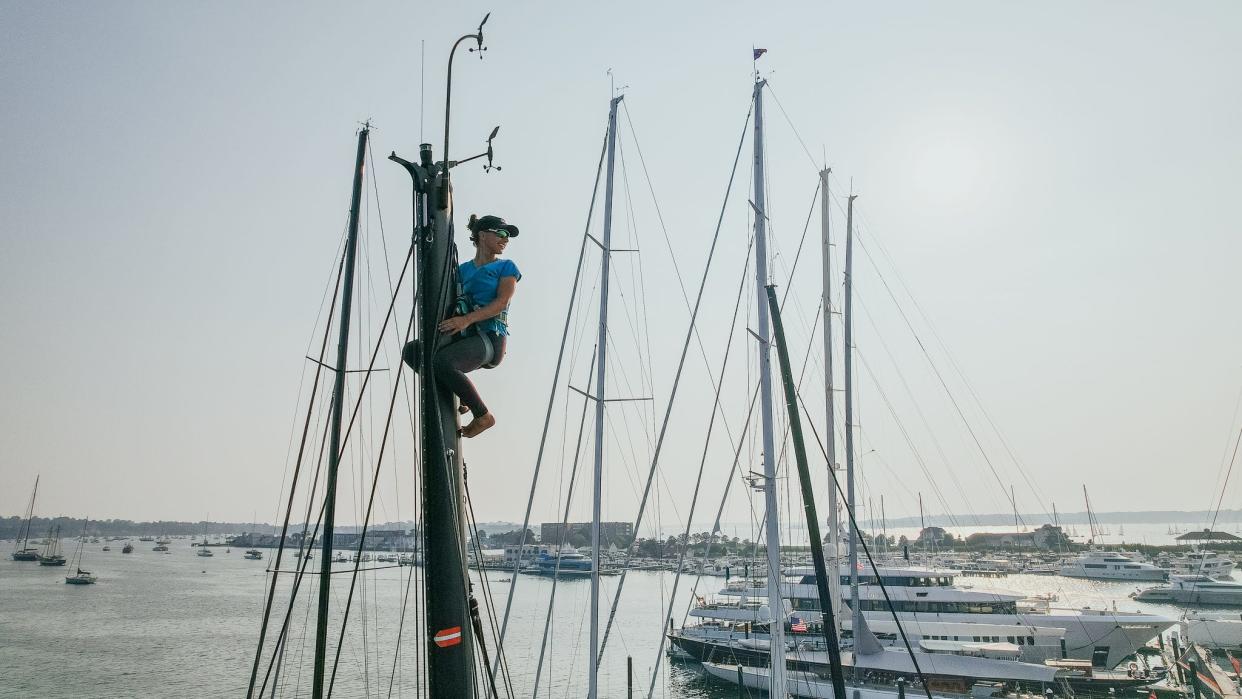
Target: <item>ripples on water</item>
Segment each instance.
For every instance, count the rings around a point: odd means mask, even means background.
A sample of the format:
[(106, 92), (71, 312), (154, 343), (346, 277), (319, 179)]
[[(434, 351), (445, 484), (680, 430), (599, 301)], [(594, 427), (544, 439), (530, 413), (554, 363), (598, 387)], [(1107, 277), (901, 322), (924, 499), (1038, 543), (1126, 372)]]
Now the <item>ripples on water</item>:
[[(244, 561), (241, 550), (217, 548), (213, 558), (198, 558), (184, 540), (177, 540), (168, 555), (152, 552), (141, 542), (133, 554), (100, 551), (102, 544), (88, 544), (84, 566), (100, 576), (97, 586), (64, 585), (64, 569), (0, 560), (0, 697), (239, 697), (245, 694), (260, 620), (268, 561)], [(388, 695), (389, 680), (394, 677), (392, 696), (420, 697), (416, 682), (421, 653), (416, 645), (421, 623), (411, 598), (402, 638), (402, 653), (394, 676), (393, 656), (407, 568), (389, 568), (362, 576), (334, 694), (342, 698)], [(625, 696), (627, 655), (633, 656), (635, 696), (643, 696), (657, 661), (665, 666), (654, 696), (722, 699), (735, 696), (736, 689), (703, 681), (694, 666), (667, 663), (656, 655), (663, 625), (661, 603), (672, 586), (672, 573), (631, 572), (601, 673), (602, 695)], [(581, 696), (585, 690), (588, 635), (589, 581), (561, 581), (550, 641), (550, 669), (546, 664), (540, 686), (552, 688), (548, 696)], [(1182, 613), (1175, 607), (1137, 603), (1127, 597), (1137, 585), (1023, 575), (999, 579), (960, 578), (975, 589), (1058, 594), (1058, 606), (1144, 610), (1177, 617)], [(521, 575), (510, 627), (508, 663), (519, 696), (530, 695), (551, 580)], [(293, 616), (290, 650), (283, 676), (291, 680), (277, 696), (307, 696), (314, 638), (303, 629), (313, 628), (314, 616), (301, 604)], [(510, 573), (495, 571), (488, 576), (502, 612)], [(337, 575), (332, 607), (339, 614), (348, 585), (348, 575)], [(692, 581), (684, 578), (674, 620), (680, 625)], [(700, 593), (715, 593), (723, 579), (703, 578)], [(609, 601), (618, 577), (602, 580)], [(308, 577), (304, 589), (317, 588), (317, 577)]]

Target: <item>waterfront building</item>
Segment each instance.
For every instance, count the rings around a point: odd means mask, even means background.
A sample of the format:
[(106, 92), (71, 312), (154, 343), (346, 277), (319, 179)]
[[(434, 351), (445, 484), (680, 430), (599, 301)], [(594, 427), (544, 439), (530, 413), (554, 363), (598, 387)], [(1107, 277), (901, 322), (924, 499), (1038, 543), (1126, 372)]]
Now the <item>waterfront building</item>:
[(985, 533), (981, 532), (966, 536), (965, 543), (969, 546), (987, 548), (1032, 548), (1055, 549), (1062, 548), (1068, 545), (1069, 540), (1060, 527), (1049, 524), (1045, 524), (1040, 527), (1029, 532)]
[[(573, 539), (579, 539), (590, 543), (592, 523), (588, 522), (583, 523), (545, 523), (541, 524), (540, 541), (546, 544), (555, 546), (562, 541), (573, 546)], [(619, 543), (627, 546), (633, 538), (633, 526), (631, 522), (600, 522), (601, 540), (605, 546), (609, 543)]]

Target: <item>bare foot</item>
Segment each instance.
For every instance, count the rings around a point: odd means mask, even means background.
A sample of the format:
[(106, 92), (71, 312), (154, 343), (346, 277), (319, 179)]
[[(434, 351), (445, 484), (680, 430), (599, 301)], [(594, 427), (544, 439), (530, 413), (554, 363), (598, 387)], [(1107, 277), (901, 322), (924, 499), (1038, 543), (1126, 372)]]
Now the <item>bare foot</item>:
[(492, 427), (496, 424), (496, 419), (490, 412), (475, 418), (467, 425), (462, 430), (462, 437), (471, 438), (477, 436), (484, 431)]

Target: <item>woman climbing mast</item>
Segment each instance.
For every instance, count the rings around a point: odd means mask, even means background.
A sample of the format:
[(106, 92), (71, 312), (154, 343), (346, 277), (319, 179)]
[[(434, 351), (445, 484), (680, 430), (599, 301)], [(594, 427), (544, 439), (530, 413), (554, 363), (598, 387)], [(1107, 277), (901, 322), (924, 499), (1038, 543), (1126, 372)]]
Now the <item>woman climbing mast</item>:
[(463, 313), (446, 319), (439, 324), (439, 331), (456, 337), (437, 351), (433, 363), (436, 378), (460, 399), (460, 412), (470, 411), (474, 419), (462, 429), (462, 437), (474, 437), (496, 424), (496, 419), (488, 409), (466, 373), (482, 367), (495, 368), (504, 357), (507, 334), (507, 318), (508, 308), (521, 275), (513, 261), (499, 258), (510, 240), (518, 235), (518, 228), (505, 222), (503, 218), (490, 215), (478, 217), (472, 214), (467, 225), (471, 233), (470, 238), (477, 250), (474, 258), (459, 265), (458, 274), (464, 304)]

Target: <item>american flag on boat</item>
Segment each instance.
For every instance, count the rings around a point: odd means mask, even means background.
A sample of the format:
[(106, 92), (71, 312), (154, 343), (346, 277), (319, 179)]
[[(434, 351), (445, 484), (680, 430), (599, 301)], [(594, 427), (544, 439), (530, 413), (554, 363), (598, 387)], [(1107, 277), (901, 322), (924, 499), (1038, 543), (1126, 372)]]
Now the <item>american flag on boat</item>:
[(808, 632), (808, 627), (807, 622), (796, 616), (790, 616), (791, 627), (791, 631), (796, 632)]

